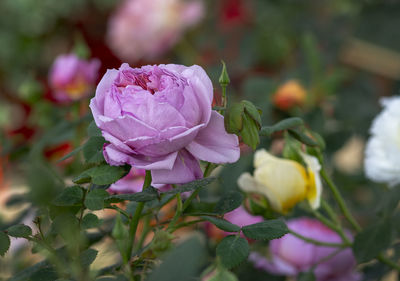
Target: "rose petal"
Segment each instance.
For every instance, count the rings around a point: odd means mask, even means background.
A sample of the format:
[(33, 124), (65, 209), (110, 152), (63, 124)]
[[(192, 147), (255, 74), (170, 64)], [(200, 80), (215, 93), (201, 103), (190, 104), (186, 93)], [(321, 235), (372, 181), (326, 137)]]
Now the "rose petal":
[(215, 111), (212, 111), (211, 118), (206, 128), (202, 129), (198, 134), (194, 141), (187, 146), (187, 150), (197, 158), (206, 161), (214, 163), (232, 163), (237, 161), (240, 156), (240, 150), (237, 136), (226, 132), (224, 126), (224, 117)]
[(176, 158), (173, 168), (170, 170), (166, 169), (160, 170), (152, 170), (152, 177), (153, 183), (158, 184), (180, 184), (192, 181), (197, 179), (202, 178), (202, 171), (199, 164), (198, 160), (185, 150), (181, 150)]

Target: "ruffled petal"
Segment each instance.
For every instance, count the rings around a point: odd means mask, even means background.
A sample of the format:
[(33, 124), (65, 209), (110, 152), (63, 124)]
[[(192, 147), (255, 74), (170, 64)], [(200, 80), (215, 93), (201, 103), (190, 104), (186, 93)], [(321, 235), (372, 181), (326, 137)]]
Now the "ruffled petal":
[(154, 170), (156, 169), (151, 170), (153, 183), (158, 184), (181, 184), (189, 182), (197, 179), (202, 178), (202, 171), (199, 164), (198, 160), (185, 150), (179, 151), (172, 169)]
[(240, 152), (238, 138), (236, 135), (226, 133), (224, 126), (224, 117), (215, 111), (212, 111), (211, 118), (207, 126), (199, 132), (195, 140), (185, 148), (198, 159), (214, 163), (232, 163), (237, 161), (240, 156)]

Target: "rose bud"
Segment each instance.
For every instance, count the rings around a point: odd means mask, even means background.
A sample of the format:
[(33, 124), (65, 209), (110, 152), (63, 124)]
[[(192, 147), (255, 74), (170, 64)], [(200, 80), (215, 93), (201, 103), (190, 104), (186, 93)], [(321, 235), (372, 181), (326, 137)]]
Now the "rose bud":
[(273, 96), (273, 104), (278, 108), (284, 111), (289, 110), (295, 106), (302, 106), (305, 101), (307, 92), (299, 82), (295, 80), (289, 80), (289, 81), (280, 86)]

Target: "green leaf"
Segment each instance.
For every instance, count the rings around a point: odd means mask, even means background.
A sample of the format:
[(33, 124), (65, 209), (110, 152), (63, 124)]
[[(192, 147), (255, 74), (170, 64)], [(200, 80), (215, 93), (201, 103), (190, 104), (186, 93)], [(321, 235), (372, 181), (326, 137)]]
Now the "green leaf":
[(87, 129), (87, 133), (89, 137), (100, 137), (102, 136), (101, 131), (97, 126), (95, 122), (93, 120), (89, 125)]
[(307, 145), (310, 146), (318, 146), (318, 143), (303, 133), (298, 130), (294, 129), (289, 129), (288, 131), (290, 135), (302, 143)]
[(113, 199), (121, 200), (125, 200), (139, 202), (146, 202), (158, 199), (158, 192), (155, 188), (150, 186), (143, 191), (132, 194), (119, 194), (108, 196), (106, 200), (107, 200), (108, 203), (109, 201), (113, 202)]
[(259, 133), (259, 127), (255, 121), (246, 114), (244, 114), (243, 119), (243, 128), (240, 134), (242, 137), (242, 141), (246, 144), (250, 146), (254, 151), (260, 142)]
[(18, 238), (27, 238), (32, 235), (32, 231), (30, 227), (26, 225), (22, 224), (18, 224), (13, 226), (12, 226), (7, 229), (8, 235)]
[(93, 190), (92, 190), (86, 195), (85, 202), (84, 202), (86, 207), (91, 210), (100, 210), (104, 208), (104, 201), (109, 195), (109, 193), (103, 189), (95, 189)]
[(58, 278), (56, 270), (51, 266), (50, 265), (45, 267), (39, 269), (39, 270), (32, 274), (29, 280), (30, 281), (52, 281), (57, 279)]
[(174, 248), (164, 256), (163, 261), (160, 266), (157, 267), (151, 272), (146, 281), (178, 281), (195, 280), (203, 266), (206, 259), (206, 254), (205, 247), (196, 236), (188, 239)]
[(289, 231), (285, 223), (282, 220), (277, 219), (273, 220), (269, 220), (254, 224), (242, 227), (243, 234), (247, 237), (251, 239), (260, 240), (270, 240), (279, 238), (288, 233)]
[(214, 212), (220, 214), (224, 214), (233, 210), (239, 207), (241, 204), (243, 200), (243, 195), (239, 192), (235, 191), (231, 191), (226, 193), (222, 196), (222, 197), (216, 204), (214, 208)]
[(262, 129), (261, 128), (261, 124), (262, 124), (260, 112), (257, 108), (252, 102), (245, 100), (241, 101), (241, 102), (244, 106), (244, 110), (246, 114), (254, 120), (257, 126), (258, 130)]
[(263, 126), (260, 131), (260, 135), (265, 136), (270, 136), (274, 133), (279, 131), (288, 130), (288, 129), (304, 125), (304, 123), (302, 119), (297, 117), (291, 117), (293, 118), (288, 118), (281, 121), (271, 126)]
[(385, 217), (391, 216), (398, 205), (400, 200), (400, 188), (394, 188), (384, 193), (384, 194), (377, 208), (377, 212), (380, 216)]
[(225, 128), (228, 133), (238, 134), (243, 128), (243, 123), (244, 105), (240, 103), (235, 103), (227, 109), (225, 113), (224, 120)]
[(307, 271), (309, 272), (301, 272), (297, 277), (297, 281), (316, 281), (316, 279), (315, 274), (311, 271)]
[(81, 226), (85, 229), (95, 228), (99, 226), (101, 222), (95, 214), (89, 213), (82, 218)]
[(10, 281), (21, 281), (30, 280), (30, 278), (34, 273), (39, 271), (40, 269), (45, 268), (49, 266), (49, 262), (45, 260), (28, 267), (21, 271), (13, 275), (14, 276), (7, 280)]
[(353, 247), (353, 251), (356, 258), (359, 263), (361, 263), (369, 261), (376, 257), (378, 254), (390, 246), (392, 238), (392, 233), (393, 227), (390, 218), (387, 218), (373, 225), (371, 225), (356, 235), (354, 240)]
[(104, 161), (103, 150), (103, 146), (106, 140), (102, 137), (92, 137), (84, 144), (83, 149), (83, 154), (85, 159), (87, 163), (100, 163)]
[(210, 222), (222, 230), (229, 232), (239, 232), (241, 228), (239, 226), (235, 225), (224, 219), (214, 217), (206, 216), (202, 216), (201, 218)]
[(218, 245), (216, 249), (216, 253), (220, 258), (223, 265), (229, 269), (234, 267), (238, 265), (246, 259), (248, 255), (250, 249), (247, 240), (237, 235), (231, 235), (224, 238)]
[(213, 182), (216, 178), (214, 177), (209, 177), (205, 178), (197, 180), (178, 186), (178, 187), (166, 192), (163, 193), (165, 194), (174, 195), (180, 193), (188, 192), (196, 190), (199, 188), (204, 187), (208, 185)]
[(123, 166), (117, 166), (101, 165), (92, 168), (85, 171), (72, 181), (75, 183), (84, 183), (91, 182), (97, 185), (108, 185), (113, 183), (117, 181), (126, 175), (127, 175), (131, 167), (127, 165)]
[(3, 258), (5, 254), (8, 250), (10, 246), (10, 239), (8, 235), (2, 231), (0, 231), (0, 256), (3, 256)]
[(65, 189), (53, 200), (53, 204), (57, 206), (73, 206), (81, 203), (83, 196), (83, 192), (81, 187), (77, 186), (70, 186), (72, 187), (68, 187)]
[(83, 267), (87, 267), (91, 264), (93, 263), (97, 256), (98, 252), (97, 250), (89, 248), (81, 253), (79, 259), (80, 259), (80, 263)]

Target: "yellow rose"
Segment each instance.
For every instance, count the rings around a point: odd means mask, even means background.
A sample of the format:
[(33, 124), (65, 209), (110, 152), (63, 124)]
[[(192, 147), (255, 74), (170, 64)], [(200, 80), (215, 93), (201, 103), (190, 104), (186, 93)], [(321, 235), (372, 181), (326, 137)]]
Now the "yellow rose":
[(321, 168), (319, 162), (315, 157), (302, 153), (301, 155), (308, 168), (292, 160), (277, 158), (269, 153), (264, 149), (256, 151), (254, 158), (254, 168), (255, 166), (254, 176), (248, 173), (242, 174), (238, 180), (238, 184), (241, 189), (246, 192), (254, 192), (264, 195), (268, 200), (272, 209), (277, 212), (284, 213), (288, 211), (299, 202), (307, 199), (310, 205), (313, 209), (317, 209), (320, 204), (320, 198), (322, 191), (322, 183), (319, 174)]

